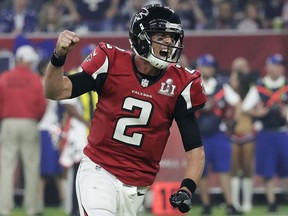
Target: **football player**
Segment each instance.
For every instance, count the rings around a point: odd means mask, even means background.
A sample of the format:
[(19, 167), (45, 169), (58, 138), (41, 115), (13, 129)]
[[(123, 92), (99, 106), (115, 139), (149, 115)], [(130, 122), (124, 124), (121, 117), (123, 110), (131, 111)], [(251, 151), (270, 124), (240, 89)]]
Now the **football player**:
[(200, 72), (196, 70), (190, 70), (177, 64), (182, 51), (184, 34), (179, 17), (169, 8), (155, 4), (144, 7), (134, 15), (130, 22), (129, 31), (129, 40), (134, 53), (129, 52), (112, 45), (101, 42), (87, 57), (82, 64), (82, 72), (67, 76), (63, 76), (63, 67), (67, 54), (81, 39), (73, 32), (65, 30), (59, 35), (55, 50), (48, 66), (45, 82), (45, 91), (46, 97), (57, 100), (68, 98), (73, 98), (90, 91), (97, 91), (99, 99), (92, 122), (87, 145), (84, 150), (85, 155), (80, 165), (76, 181), (76, 185), (81, 215), (122, 216), (132, 216), (136, 215), (144, 199), (147, 189), (154, 181), (159, 169), (159, 165), (169, 134), (169, 130), (174, 119), (177, 123), (181, 134), (188, 161), (184, 176), (178, 192), (170, 196), (170, 203), (182, 212), (188, 212), (192, 204), (191, 200), (202, 174), (205, 161), (205, 157), (201, 139), (194, 112), (203, 107), (207, 99), (201, 81)]

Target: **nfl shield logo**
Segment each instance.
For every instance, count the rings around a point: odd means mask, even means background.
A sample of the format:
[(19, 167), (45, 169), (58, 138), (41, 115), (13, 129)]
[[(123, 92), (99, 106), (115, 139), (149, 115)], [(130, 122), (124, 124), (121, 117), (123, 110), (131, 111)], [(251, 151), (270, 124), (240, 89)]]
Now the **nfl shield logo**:
[(147, 87), (149, 83), (149, 80), (145, 79), (142, 79), (141, 84), (143, 87)]

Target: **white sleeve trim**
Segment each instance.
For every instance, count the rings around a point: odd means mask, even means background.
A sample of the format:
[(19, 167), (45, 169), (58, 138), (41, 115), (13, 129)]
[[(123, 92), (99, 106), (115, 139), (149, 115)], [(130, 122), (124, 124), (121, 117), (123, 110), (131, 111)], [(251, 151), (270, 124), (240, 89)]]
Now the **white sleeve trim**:
[(109, 61), (108, 63), (108, 58), (106, 55), (105, 60), (105, 61), (101, 67), (96, 71), (92, 73), (92, 77), (93, 77), (95, 81), (97, 77), (97, 76), (102, 73), (107, 73), (108, 71), (108, 65)]
[(194, 81), (191, 81), (182, 92), (181, 94), (183, 97), (186, 103), (186, 106), (187, 110), (188, 110), (192, 108), (192, 103), (190, 93), (190, 89), (193, 82)]

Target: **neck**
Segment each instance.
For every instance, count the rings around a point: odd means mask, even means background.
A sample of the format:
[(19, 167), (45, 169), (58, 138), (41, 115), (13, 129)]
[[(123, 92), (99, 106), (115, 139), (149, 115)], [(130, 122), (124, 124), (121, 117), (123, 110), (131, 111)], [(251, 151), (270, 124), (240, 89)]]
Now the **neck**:
[(150, 76), (156, 76), (162, 71), (159, 69), (154, 67), (146, 60), (137, 55), (135, 57), (135, 65), (138, 71), (143, 74)]

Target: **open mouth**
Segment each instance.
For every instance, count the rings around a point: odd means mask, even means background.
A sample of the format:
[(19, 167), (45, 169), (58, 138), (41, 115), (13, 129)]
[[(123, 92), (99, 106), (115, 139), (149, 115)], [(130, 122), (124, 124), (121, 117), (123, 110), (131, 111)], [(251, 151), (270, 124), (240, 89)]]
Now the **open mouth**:
[(168, 58), (170, 54), (168, 50), (169, 49), (162, 49), (164, 50), (160, 50), (159, 55), (162, 57)]

